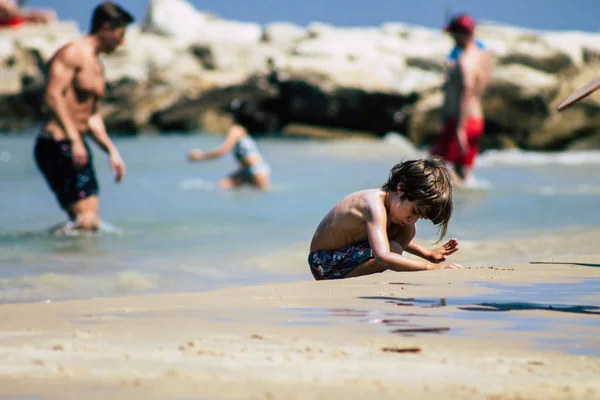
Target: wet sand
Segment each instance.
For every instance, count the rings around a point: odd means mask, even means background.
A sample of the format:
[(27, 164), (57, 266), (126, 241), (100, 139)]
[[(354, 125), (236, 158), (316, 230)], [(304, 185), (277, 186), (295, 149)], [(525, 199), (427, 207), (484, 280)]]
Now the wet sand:
[[(167, 294), (40, 303), (0, 305), (0, 398), (64, 398), (191, 399), (331, 399), (398, 398), (441, 399), (600, 399), (600, 293), (592, 291), (600, 277), (600, 254), (545, 258), (497, 267), (469, 262), (464, 269), (415, 273), (387, 273), (335, 282), (303, 282), (230, 288), (208, 292)], [(598, 231), (579, 239), (580, 250), (594, 248)], [(478, 252), (467, 245), (462, 258), (466, 261)], [(557, 238), (554, 252), (562, 253), (557, 244), (571, 239)]]

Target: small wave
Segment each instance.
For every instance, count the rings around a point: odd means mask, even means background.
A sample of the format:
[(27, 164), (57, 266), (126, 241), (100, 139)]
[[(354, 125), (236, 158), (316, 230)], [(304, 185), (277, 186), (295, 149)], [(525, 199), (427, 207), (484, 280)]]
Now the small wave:
[(490, 190), (492, 189), (492, 185), (489, 181), (481, 179), (474, 180), (476, 181), (466, 183), (462, 186), (457, 187), (457, 190), (462, 191), (485, 191)]
[(400, 134), (392, 131), (387, 133), (383, 138), (349, 138), (341, 140), (333, 140), (325, 143), (321, 142), (312, 144), (310, 152), (317, 154), (325, 154), (329, 157), (371, 159), (376, 158), (389, 157), (395, 159), (401, 159), (407, 157), (422, 157), (427, 153), (418, 149), (406, 138)]
[(557, 186), (547, 185), (538, 187), (535, 191), (540, 193), (545, 196), (570, 195), (600, 195), (600, 185), (580, 184), (572, 186), (564, 186), (566, 185)]
[(217, 186), (216, 183), (204, 180), (200, 178), (191, 178), (189, 179), (185, 179), (179, 182), (179, 189), (183, 191), (198, 190), (215, 190)]
[(118, 235), (123, 235), (125, 232), (125, 230), (112, 224), (105, 221), (101, 221), (100, 226), (100, 232), (102, 233), (106, 233)]
[(75, 229), (73, 222), (67, 222), (55, 225), (52, 227), (41, 230), (4, 232), (0, 232), (0, 241), (6, 241), (33, 238), (56, 237), (83, 237), (96, 236), (104, 234), (115, 235), (121, 236), (125, 234), (125, 230), (105, 221), (101, 221), (100, 226), (98, 231), (84, 231)]
[(416, 154), (420, 152), (409, 139), (399, 133), (394, 131), (389, 131), (383, 138), (383, 142), (387, 144), (392, 145), (397, 149), (401, 150), (407, 154)]
[(76, 237), (83, 236), (95, 236), (105, 234), (123, 235), (125, 230), (109, 223), (105, 221), (101, 221), (98, 231), (89, 231), (76, 229), (75, 224), (72, 222), (68, 221), (58, 228), (54, 227), (44, 233), (51, 234), (55, 236), (72, 236)]
[(127, 295), (146, 292), (159, 289), (163, 283), (160, 277), (156, 275), (133, 270), (125, 270), (109, 275), (96, 275), (82, 276), (51, 272), (39, 275), (26, 276), (15, 278), (0, 278), (0, 302), (36, 301), (49, 299), (56, 300), (68, 298), (83, 298), (122, 295)]
[(562, 152), (551, 153), (533, 152), (516, 149), (508, 150), (491, 150), (487, 151), (480, 156), (477, 161), (477, 167), (489, 167), (506, 165), (507, 166), (533, 166), (556, 165), (581, 165), (600, 164), (600, 151), (584, 151)]

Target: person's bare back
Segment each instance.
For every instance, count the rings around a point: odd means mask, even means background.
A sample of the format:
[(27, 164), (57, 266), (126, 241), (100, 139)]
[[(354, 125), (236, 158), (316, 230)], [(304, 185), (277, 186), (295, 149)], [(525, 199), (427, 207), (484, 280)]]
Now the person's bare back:
[[(449, 65), (446, 82), (444, 87), (445, 97), (443, 112), (444, 118), (456, 118), (463, 112), (462, 118), (483, 117), (483, 113), (482, 100), (487, 88), (489, 82), (491, 70), (491, 53), (473, 44), (467, 47), (460, 55), (458, 61)], [(461, 105), (461, 101), (464, 94), (465, 86), (467, 86), (470, 92), (465, 105)]]
[(310, 251), (319, 250), (334, 250), (367, 240), (366, 215), (369, 211), (369, 207), (378, 201), (383, 203), (382, 195), (386, 196), (380, 189), (370, 189), (352, 193), (344, 198), (329, 211), (318, 226), (313, 236), (310, 247)]
[(451, 20), (445, 29), (455, 42), (455, 47), (449, 57), (447, 76), (444, 86), (444, 102), (442, 112), (443, 121), (439, 137), (431, 148), (431, 153), (443, 157), (452, 168), (455, 183), (460, 186), (474, 185), (476, 181), (472, 172), (485, 128), (485, 121), (482, 101), (490, 80), (492, 59), (491, 53), (485, 49), (483, 44), (475, 39), (475, 20), (467, 14), (460, 14)]

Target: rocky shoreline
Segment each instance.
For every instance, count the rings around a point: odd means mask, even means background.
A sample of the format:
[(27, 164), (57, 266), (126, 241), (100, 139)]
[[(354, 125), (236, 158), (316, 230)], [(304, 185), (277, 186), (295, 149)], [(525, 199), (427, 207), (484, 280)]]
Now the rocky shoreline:
[[(289, 131), (290, 124), (301, 124), (337, 130), (360, 131), (379, 136), (391, 130), (401, 132), (418, 145), (428, 143), (439, 132), (444, 60), (451, 49), (451, 41), (441, 30), (388, 22), (380, 27), (340, 28), (321, 23), (313, 23), (306, 27), (277, 22), (264, 25), (226, 20), (197, 10), (183, 0), (152, 0), (142, 23), (129, 29), (126, 44), (116, 53), (103, 58), (107, 79), (107, 95), (101, 108), (110, 132), (137, 133), (204, 130), (222, 132), (229, 122), (227, 107), (233, 98), (241, 96), (267, 105), (281, 117), (274, 125)], [(535, 31), (493, 24), (482, 24), (478, 29), (478, 38), (484, 41), (496, 58), (492, 83), (484, 104), (486, 115), (486, 138), (483, 148), (517, 147), (529, 150), (600, 149), (600, 98), (593, 95), (562, 114), (555, 111), (556, 105), (572, 91), (600, 74), (600, 33)], [(43, 119), (41, 96), (44, 84), (44, 64), (61, 45), (84, 34), (74, 22), (65, 21), (50, 26), (0, 30), (0, 132), (17, 132), (40, 123)], [(281, 90), (276, 104), (264, 84), (267, 59), (274, 59), (281, 77)]]

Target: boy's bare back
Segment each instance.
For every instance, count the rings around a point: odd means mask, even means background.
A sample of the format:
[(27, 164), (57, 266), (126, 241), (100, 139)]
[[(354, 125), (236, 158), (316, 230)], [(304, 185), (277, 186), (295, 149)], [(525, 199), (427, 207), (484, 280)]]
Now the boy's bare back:
[[(332, 250), (339, 249), (354, 244), (368, 240), (367, 225), (367, 220), (370, 214), (377, 211), (385, 213), (385, 193), (379, 189), (368, 189), (349, 194), (344, 198), (329, 211), (320, 223), (316, 230), (311, 242), (310, 251), (319, 250)], [(388, 220), (388, 229), (391, 223)]]

